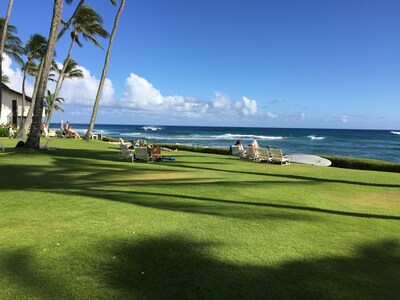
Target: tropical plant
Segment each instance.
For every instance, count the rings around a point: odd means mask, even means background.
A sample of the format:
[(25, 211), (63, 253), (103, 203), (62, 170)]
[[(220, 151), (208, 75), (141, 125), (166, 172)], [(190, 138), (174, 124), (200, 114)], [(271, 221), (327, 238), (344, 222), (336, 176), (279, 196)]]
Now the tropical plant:
[(111, 51), (113, 43), (113, 41), (118, 25), (119, 19), (125, 4), (125, 0), (122, 0), (118, 11), (116, 15), (112, 32), (109, 41), (109, 43), (106, 56), (102, 73), (101, 78), (96, 96), (90, 121), (87, 132), (86, 131), (85, 139), (88, 140), (90, 139), (92, 135), (97, 114), (98, 108), (100, 102), (100, 98), (106, 77), (106, 76), (111, 55)]
[(9, 77), (6, 75), (2, 75), (2, 80), (1, 80), (3, 84), (9, 83)]
[[(84, 76), (82, 70), (77, 68), (78, 65), (76, 61), (70, 58), (67, 63), (64, 63), (65, 68), (64, 69), (64, 74), (61, 74), (61, 70), (57, 69), (60, 73), (58, 80), (60, 84), (57, 91), (56, 89), (53, 94), (53, 98), (58, 99), (59, 92), (65, 79), (83, 78)], [(48, 128), (52, 117), (54, 106), (56, 102), (50, 101), (52, 102), (48, 102), (48, 107), (47, 109), (48, 113), (46, 121), (46, 127)]]
[[(0, 44), (0, 78), (3, 78), (2, 69), (3, 53), (5, 53), (12, 58), (19, 64), (22, 64), (21, 53), (22, 53), (21, 40), (16, 36), (17, 30), (15, 26), (8, 24), (8, 20), (11, 10), (12, 0), (10, 0), (9, 4), (6, 18), (0, 18), (0, 30), (2, 33)], [(0, 116), (1, 118), (2, 98), (2, 87), (0, 84)]]
[[(24, 49), (24, 55), (28, 58), (22, 67), (23, 74), (22, 89), (22, 115), (24, 115), (25, 101), (26, 96), (25, 87), (26, 79), (28, 74), (33, 76), (37, 76), (39, 68), (38, 67), (34, 60), (38, 60), (41, 61), (45, 54), (47, 47), (47, 42), (46, 38), (39, 34), (30, 35), (30, 39), (26, 43)], [(17, 137), (23, 137), (26, 133), (26, 127), (24, 130), (24, 118), (21, 118), (20, 130)], [(33, 106), (31, 100), (31, 103), (29, 111), (32, 113)], [(30, 125), (30, 121), (28, 125)]]
[(42, 70), (39, 81), (38, 86), (37, 92), (34, 98), (32, 99), (35, 103), (33, 115), (31, 128), (26, 142), (24, 147), (34, 148), (38, 148), (40, 144), (41, 129), (43, 106), (43, 100), (45, 97), (45, 93), (49, 76), (51, 69), (55, 48), (57, 41), (58, 32), (60, 25), (62, 16), (63, 6), (63, 0), (54, 0), (53, 14), (52, 19), (49, 36), (48, 43), (47, 51), (44, 59), (42, 62)]
[(59, 97), (55, 98), (54, 99), (54, 94), (51, 94), (50, 90), (47, 90), (47, 94), (45, 98), (45, 102), (44, 104), (45, 108), (46, 124), (47, 129), (48, 127), (48, 125), (47, 124), (50, 123), (51, 113), (53, 112), (48, 108), (53, 107), (53, 110), (60, 111), (64, 112), (64, 109), (58, 104), (60, 104), (65, 101), (64, 98)]
[[(66, 62), (69, 62), (72, 52), (75, 43), (82, 48), (83, 44), (80, 40), (80, 35), (86, 40), (91, 42), (95, 45), (103, 49), (100, 43), (95, 39), (99, 36), (105, 38), (109, 36), (108, 32), (102, 27), (103, 20), (101, 16), (94, 11), (89, 5), (84, 5), (80, 7), (77, 13), (75, 20), (73, 20), (73, 29), (71, 33), (71, 42), (70, 47), (62, 69), (61, 70), (56, 85), (54, 92), (54, 97), (57, 98), (63, 82), (64, 78), (64, 74), (66, 73), (68, 65)], [(51, 118), (52, 107), (50, 107), (50, 120)]]
[[(13, 0), (9, 0), (9, 3), (5, 19), (3, 19), (4, 21), (2, 27), (2, 33), (0, 41), (0, 77), (3, 83), (2, 65), (4, 46), (5, 46), (5, 42), (7, 35), (8, 27), (8, 23), (10, 16), (13, 3)], [(2, 84), (0, 84), (0, 117), (1, 119), (2, 105)], [(7, 77), (6, 76), (5, 80), (9, 78)]]

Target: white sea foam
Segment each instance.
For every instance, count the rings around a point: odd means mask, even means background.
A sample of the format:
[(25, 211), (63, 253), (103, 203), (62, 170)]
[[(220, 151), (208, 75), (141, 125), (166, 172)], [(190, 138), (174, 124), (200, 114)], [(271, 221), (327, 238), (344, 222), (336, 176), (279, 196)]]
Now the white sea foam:
[(285, 138), (281, 136), (269, 136), (259, 135), (239, 134), (224, 134), (222, 135), (215, 135), (211, 137), (214, 139), (234, 140), (241, 139), (248, 139), (253, 140), (251, 139), (270, 140), (281, 140)]
[(400, 135), (400, 131), (391, 131), (391, 133), (396, 135)]
[(170, 140), (189, 141), (204, 141), (227, 140), (232, 141), (237, 139), (244, 140), (251, 140), (255, 139), (260, 140), (282, 140), (284, 137), (276, 136), (270, 136), (248, 135), (235, 135), (231, 134), (215, 135), (192, 134), (190, 135), (176, 135), (172, 136), (160, 134), (156, 134), (146, 133), (146, 135), (141, 138), (152, 139)]
[(143, 126), (142, 129), (144, 129), (146, 131), (151, 130), (149, 131), (153, 131), (162, 130), (162, 129), (161, 127), (151, 126)]
[(323, 140), (326, 138), (324, 137), (319, 136), (311, 135), (307, 137), (310, 138), (312, 140)]

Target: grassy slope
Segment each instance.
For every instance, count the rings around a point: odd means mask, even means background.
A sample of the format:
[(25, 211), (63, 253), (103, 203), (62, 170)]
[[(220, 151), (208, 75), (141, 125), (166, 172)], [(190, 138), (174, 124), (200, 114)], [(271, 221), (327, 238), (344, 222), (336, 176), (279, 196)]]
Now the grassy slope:
[[(14, 150), (10, 148), (0, 155), (0, 237), (0, 299), (31, 298), (95, 298), (100, 299), (143, 298), (266, 298), (368, 298), (399, 299), (400, 293), (400, 174), (297, 165), (283, 166), (252, 163), (225, 156), (181, 151), (165, 154), (177, 157), (176, 161), (148, 164), (117, 161), (117, 146), (97, 141), (91, 142), (55, 139), (49, 145), (62, 148), (58, 151)], [(0, 139), (8, 148), (17, 142)]]

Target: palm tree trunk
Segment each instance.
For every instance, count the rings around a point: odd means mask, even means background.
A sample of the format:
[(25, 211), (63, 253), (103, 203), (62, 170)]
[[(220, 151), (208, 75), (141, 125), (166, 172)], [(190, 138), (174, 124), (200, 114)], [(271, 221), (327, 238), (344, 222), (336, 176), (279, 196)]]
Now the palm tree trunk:
[(24, 72), (22, 86), (22, 110), (21, 115), (20, 128), (22, 128), (24, 122), (24, 118), (25, 106), (25, 85), (27, 74), (29, 70), (30, 62), (30, 60), (29, 59), (24, 69)]
[(63, 0), (54, 0), (54, 4), (53, 13), (48, 42), (48, 46), (43, 64), (43, 70), (40, 79), (38, 87), (38, 91), (35, 98), (35, 105), (33, 115), (31, 128), (26, 142), (24, 147), (35, 148), (39, 148), (40, 144), (40, 140), (41, 132), (40, 127), (41, 127), (43, 108), (43, 100), (45, 96), (49, 74), (51, 70), (52, 61), (54, 54), (55, 47), (57, 42), (57, 38), (59, 27), (61, 22), (63, 7)]
[(106, 77), (106, 76), (111, 55), (111, 51), (114, 37), (118, 26), (119, 19), (125, 4), (125, 0), (121, 0), (121, 3), (119, 9), (115, 18), (114, 25), (112, 32), (109, 39), (109, 43), (106, 56), (101, 78), (95, 100), (93, 110), (88, 129), (85, 136), (85, 139), (88, 140), (90, 139), (92, 135), (97, 114), (100, 98)]
[(38, 87), (42, 72), (43, 68), (43, 64), (41, 61), (39, 68), (37, 76), (36, 76), (34, 88), (32, 96), (30, 105), (26, 119), (19, 131), (17, 137), (25, 137), (27, 134), (29, 127), (31, 126), (33, 113), (35, 104), (35, 101), (37, 93)]
[[(7, 29), (13, 3), (13, 0), (9, 0), (9, 4), (8, 7), (4, 24), (4, 26), (0, 43), (0, 81), (1, 79), (3, 74), (2, 73), (2, 65), (4, 46), (7, 34)], [(2, 106), (2, 84), (0, 84), (0, 118), (1, 120)]]
[(60, 32), (57, 38), (58, 40), (63, 36), (65, 32), (69, 27), (71, 24), (75, 19), (78, 14), (80, 9), (84, 3), (86, 1), (84, 0), (80, 0), (80, 1), (75, 10), (73, 14), (69, 20), (64, 24), (64, 26)]
[[(71, 56), (72, 51), (75, 43), (76, 38), (75, 34), (72, 39), (70, 47), (66, 58), (64, 61), (63, 67), (61, 71), (57, 80), (56, 86), (53, 95), (53, 99), (57, 99), (60, 90), (62, 86), (64, 75), (65, 77), (65, 72), (67, 65), (68, 62)], [(50, 123), (55, 103), (54, 104), (54, 100), (49, 107), (49, 116), (46, 122), (46, 127), (48, 128)]]

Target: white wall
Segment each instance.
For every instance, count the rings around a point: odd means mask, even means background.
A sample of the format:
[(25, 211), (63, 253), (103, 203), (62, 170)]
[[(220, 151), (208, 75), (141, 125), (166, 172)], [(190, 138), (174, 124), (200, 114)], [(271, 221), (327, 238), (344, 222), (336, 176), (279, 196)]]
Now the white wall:
[[(22, 114), (22, 95), (20, 95), (9, 90), (3, 87), (2, 92), (3, 93), (2, 98), (2, 107), (0, 119), (0, 124), (7, 125), (5, 124), (10, 124), (12, 121), (12, 100), (17, 100), (18, 116), (18, 122), (20, 122), (20, 118)], [(24, 116), (26, 116), (28, 112), (30, 103), (31, 102), (25, 101), (24, 114)]]

